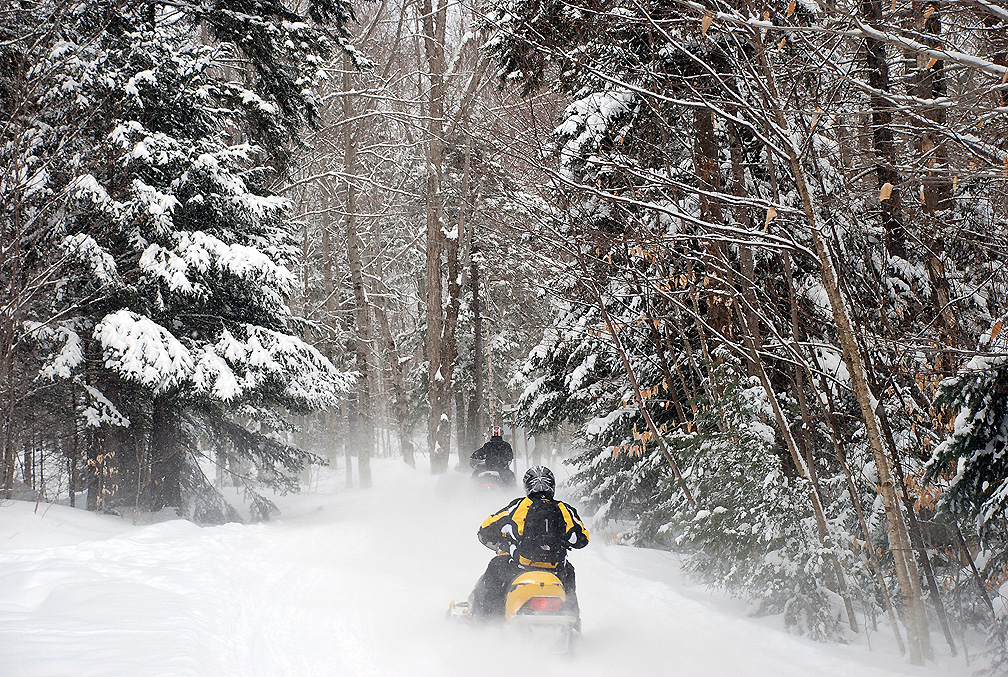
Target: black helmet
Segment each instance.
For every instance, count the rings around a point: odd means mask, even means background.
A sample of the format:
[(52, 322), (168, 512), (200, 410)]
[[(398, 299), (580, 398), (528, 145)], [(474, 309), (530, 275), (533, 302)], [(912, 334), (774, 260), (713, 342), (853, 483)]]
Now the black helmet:
[(538, 494), (544, 494), (551, 499), (554, 494), (556, 485), (554, 476), (550, 469), (545, 466), (540, 465), (529, 468), (523, 478), (524, 487), (526, 491), (527, 495)]

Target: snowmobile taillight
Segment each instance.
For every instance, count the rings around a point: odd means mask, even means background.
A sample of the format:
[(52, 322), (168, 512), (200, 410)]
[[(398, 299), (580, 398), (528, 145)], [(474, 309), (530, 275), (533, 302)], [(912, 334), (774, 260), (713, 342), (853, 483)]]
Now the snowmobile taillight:
[(527, 607), (530, 611), (541, 612), (559, 612), (563, 610), (563, 601), (558, 597), (532, 597), (527, 603)]

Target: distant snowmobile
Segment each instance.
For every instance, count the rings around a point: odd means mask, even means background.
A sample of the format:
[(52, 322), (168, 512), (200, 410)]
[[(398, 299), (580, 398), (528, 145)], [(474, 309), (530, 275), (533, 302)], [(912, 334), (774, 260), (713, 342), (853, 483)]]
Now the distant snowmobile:
[(515, 478), (510, 466), (515, 456), (511, 447), (502, 437), (502, 430), (500, 426), (492, 426), (489, 430), (490, 439), (482, 446), (470, 455), (470, 465), (473, 469), (472, 476), (482, 488), (506, 487), (515, 485)]
[(499, 469), (484, 466), (477, 469), (473, 475), (473, 479), (479, 489), (484, 490), (507, 489), (514, 485), (508, 478), (504, 477)]

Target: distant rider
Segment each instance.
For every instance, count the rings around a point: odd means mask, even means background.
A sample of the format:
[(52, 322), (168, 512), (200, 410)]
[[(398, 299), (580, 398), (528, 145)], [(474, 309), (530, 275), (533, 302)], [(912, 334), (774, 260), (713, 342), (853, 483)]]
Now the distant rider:
[(473, 478), (485, 469), (497, 471), (504, 486), (514, 486), (516, 482), (515, 476), (509, 467), (514, 457), (512, 447), (501, 437), (501, 426), (493, 426), (489, 429), (490, 439), (471, 455), (470, 464), (473, 469)]
[[(507, 588), (521, 570), (540, 569), (554, 572), (564, 586), (570, 611), (576, 616), (575, 629), (580, 630), (580, 617), (577, 599), (574, 567), (566, 559), (567, 550), (583, 548), (588, 543), (589, 535), (576, 510), (570, 505), (554, 499), (555, 481), (553, 473), (546, 466), (534, 466), (524, 474), (523, 483), (527, 496), (515, 499), (501, 510), (488, 517), (482, 524), (478, 532), (480, 543), (499, 552), (489, 563), (486, 571), (478, 581), (473, 592), (472, 613), (477, 620), (486, 620), (503, 617)], [(529, 544), (531, 537), (525, 535), (536, 516), (555, 514), (559, 519), (553, 520), (551, 540), (536, 538), (534, 544)]]

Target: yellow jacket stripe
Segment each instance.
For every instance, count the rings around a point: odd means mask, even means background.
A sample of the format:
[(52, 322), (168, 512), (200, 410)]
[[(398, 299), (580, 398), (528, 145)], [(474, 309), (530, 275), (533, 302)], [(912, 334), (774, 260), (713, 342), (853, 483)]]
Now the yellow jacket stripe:
[(502, 510), (486, 518), (482, 523), (481, 528), (487, 527), (491, 525), (502, 518), (507, 516), (510, 511), (511, 507), (510, 505)]
[[(525, 522), (530, 508), (533, 504), (533, 499), (522, 497), (515, 499), (505, 507), (484, 520), (478, 532), (479, 541), (492, 549), (507, 550), (506, 539), (501, 533), (508, 525), (512, 526), (512, 538), (520, 537), (524, 532)], [(566, 539), (569, 548), (576, 549), (584, 547), (588, 543), (589, 535), (575, 509), (562, 501), (556, 501), (564, 522)], [(529, 564), (522, 556), (522, 564)]]
[[(562, 515), (564, 516), (566, 529), (565, 533), (569, 533), (576, 527), (574, 519), (566, 505), (562, 502), (559, 502), (558, 506)], [(587, 531), (579, 519), (578, 524), (584, 533), (587, 540), (588, 535)]]
[(528, 513), (528, 511), (532, 504), (532, 500), (524, 497), (515, 509), (512, 515), (512, 519), (517, 529), (516, 533), (520, 535), (524, 533), (524, 523)]

